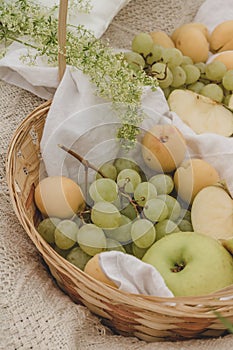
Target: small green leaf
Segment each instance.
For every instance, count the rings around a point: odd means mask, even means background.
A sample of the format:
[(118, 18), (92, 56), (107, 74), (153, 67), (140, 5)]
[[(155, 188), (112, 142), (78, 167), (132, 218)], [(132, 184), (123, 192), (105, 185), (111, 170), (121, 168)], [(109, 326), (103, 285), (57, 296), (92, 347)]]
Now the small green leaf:
[(233, 323), (228, 320), (227, 318), (222, 316), (221, 313), (220, 313), (216, 311), (214, 311), (214, 313), (217, 317), (223, 324), (229, 332), (233, 334)]

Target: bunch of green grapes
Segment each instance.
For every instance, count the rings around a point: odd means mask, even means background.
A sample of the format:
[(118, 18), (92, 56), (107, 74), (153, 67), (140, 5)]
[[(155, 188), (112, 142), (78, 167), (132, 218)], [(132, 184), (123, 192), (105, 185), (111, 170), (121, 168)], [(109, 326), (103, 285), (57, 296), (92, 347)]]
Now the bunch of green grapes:
[(123, 54), (126, 60), (134, 70), (143, 69), (149, 75), (155, 77), (164, 93), (167, 99), (169, 95), (174, 89), (180, 89), (185, 88), (212, 99), (227, 106), (232, 95), (233, 89), (233, 70), (227, 70), (225, 64), (219, 61), (213, 61), (207, 64), (203, 62), (193, 63), (191, 58), (182, 54), (181, 51), (176, 48), (165, 48), (154, 43), (152, 38), (149, 33), (142, 33), (136, 34), (132, 41), (132, 50)]
[(100, 168), (94, 179), (88, 186), (88, 196), (91, 200), (91, 204), (88, 202), (84, 211), (69, 219), (47, 218), (41, 221), (37, 229), (43, 238), (61, 255), (74, 265), (83, 270), (86, 264), (92, 256), (105, 251), (116, 250), (126, 253), (132, 254), (141, 259), (149, 247), (164, 236), (173, 232), (184, 231), (192, 231), (190, 211), (182, 205), (176, 197), (173, 179), (169, 174), (157, 173), (147, 178), (139, 166), (129, 159), (123, 158), (118, 158), (113, 161), (104, 163)]

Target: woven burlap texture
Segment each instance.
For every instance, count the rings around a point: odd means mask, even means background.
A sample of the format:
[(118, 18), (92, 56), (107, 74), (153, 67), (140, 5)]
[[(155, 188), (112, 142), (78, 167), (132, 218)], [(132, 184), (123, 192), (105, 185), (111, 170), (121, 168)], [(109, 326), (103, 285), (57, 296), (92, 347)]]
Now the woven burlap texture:
[[(36, 106), (40, 105), (43, 101), (30, 93), (12, 85), (0, 81), (0, 211), (1, 215), (0, 232), (1, 306), (0, 315), (1, 323), (0, 327), (1, 331), (0, 348), (4, 350), (28, 349), (43, 350), (82, 350), (107, 349), (111, 350), (122, 349), (132, 350), (140, 349), (147, 350), (156, 349), (183, 350), (188, 349), (217, 350), (221, 349), (225, 350), (232, 349), (233, 335), (229, 335), (222, 338), (202, 340), (191, 340), (183, 342), (146, 343), (135, 338), (129, 338), (112, 334), (110, 330), (103, 326), (100, 319), (89, 312), (86, 307), (74, 304), (57, 286), (38, 252), (20, 225), (13, 210), (5, 177), (5, 160), (8, 146), (11, 138), (17, 126)], [(118, 14), (104, 35), (104, 39), (109, 39), (111, 46), (129, 48), (133, 36), (137, 31), (164, 30), (169, 33), (176, 27), (181, 24), (192, 20), (202, 0), (175, 0), (169, 1), (147, 0), (132, 0), (130, 4)]]

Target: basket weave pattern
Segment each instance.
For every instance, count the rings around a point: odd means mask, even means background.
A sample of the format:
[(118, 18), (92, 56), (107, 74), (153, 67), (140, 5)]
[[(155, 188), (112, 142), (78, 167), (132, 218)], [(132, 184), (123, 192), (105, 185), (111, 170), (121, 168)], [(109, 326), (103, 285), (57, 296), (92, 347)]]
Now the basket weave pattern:
[(40, 142), (46, 117), (52, 101), (48, 101), (37, 108), (19, 125), (10, 143), (7, 158), (7, 179), (11, 197), (15, 212), (21, 224), (39, 251), (57, 282), (60, 288), (71, 297), (74, 302), (84, 304), (95, 314), (100, 316), (105, 324), (118, 333), (127, 336), (134, 336), (147, 341), (157, 341), (219, 336), (225, 333), (225, 327), (216, 317), (213, 311), (217, 311), (233, 322), (233, 287), (229, 287), (211, 295), (200, 297), (193, 297), (161, 298), (129, 294), (110, 287), (101, 283), (87, 275), (56, 253), (50, 245), (46, 243), (36, 230), (37, 224), (41, 218), (35, 206), (33, 199), (35, 186), (38, 184), (42, 161), (40, 151)]

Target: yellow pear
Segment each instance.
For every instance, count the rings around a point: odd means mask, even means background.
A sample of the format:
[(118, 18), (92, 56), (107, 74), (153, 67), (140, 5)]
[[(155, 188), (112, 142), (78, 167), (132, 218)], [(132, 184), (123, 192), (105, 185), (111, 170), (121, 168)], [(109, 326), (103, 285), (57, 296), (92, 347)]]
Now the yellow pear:
[(224, 63), (227, 68), (227, 70), (233, 69), (233, 48), (232, 50), (226, 51), (223, 52), (215, 55), (214, 56), (211, 60), (212, 61), (219, 61), (223, 63)]
[(191, 23), (187, 23), (180, 26), (173, 31), (171, 35), (171, 39), (175, 42), (176, 42), (178, 36), (181, 32), (187, 30), (185, 29), (192, 27), (190, 28), (195, 28), (201, 31), (202, 33), (206, 38), (209, 41), (210, 34), (208, 29), (204, 24), (197, 22), (189, 22)]
[(176, 190), (178, 194), (184, 201), (188, 203), (192, 203), (195, 197), (198, 193), (203, 188), (217, 183), (220, 179), (219, 175), (216, 169), (210, 164), (204, 160), (196, 158), (192, 158), (184, 161), (177, 169), (174, 174), (174, 183)]
[(152, 37), (154, 44), (159, 45), (166, 48), (174, 48), (175, 46), (175, 45), (172, 40), (165, 32), (161, 31), (154, 31), (150, 33), (151, 38)]
[(210, 41), (209, 39), (210, 45), (210, 51), (214, 53), (233, 49), (233, 20), (229, 20), (222, 22), (218, 25), (215, 27), (210, 36)]
[(177, 38), (175, 42), (175, 46), (181, 51), (183, 55), (188, 56), (192, 59), (194, 63), (201, 62), (206, 62), (208, 58), (209, 52), (209, 44), (206, 38), (200, 30), (194, 27), (191, 27), (191, 26), (181, 31), (178, 33)]

